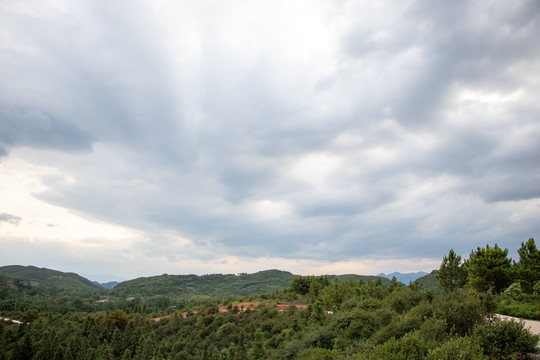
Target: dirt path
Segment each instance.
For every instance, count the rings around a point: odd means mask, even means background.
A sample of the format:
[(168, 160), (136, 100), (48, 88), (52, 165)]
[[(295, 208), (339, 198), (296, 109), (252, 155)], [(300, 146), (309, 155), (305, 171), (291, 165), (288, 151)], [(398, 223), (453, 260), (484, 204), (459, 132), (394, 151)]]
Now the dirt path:
[(496, 316), (502, 319), (502, 320), (511, 321), (511, 320), (518, 321), (523, 321), (525, 325), (525, 328), (530, 330), (532, 334), (540, 335), (540, 321), (532, 320), (527, 320), (514, 317), (505, 315), (496, 314)]

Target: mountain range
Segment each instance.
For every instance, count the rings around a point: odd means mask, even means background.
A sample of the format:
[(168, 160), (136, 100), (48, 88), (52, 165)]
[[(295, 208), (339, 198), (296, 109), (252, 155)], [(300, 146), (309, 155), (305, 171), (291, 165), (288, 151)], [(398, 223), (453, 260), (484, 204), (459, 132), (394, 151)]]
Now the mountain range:
[[(256, 273), (196, 275), (172, 275), (166, 274), (155, 276), (143, 277), (121, 282), (114, 282), (103, 283), (93, 282), (75, 273), (65, 272), (32, 266), (11, 265), (0, 267), (0, 273), (18, 281), (24, 285), (34, 288), (46, 289), (78, 296), (107, 296), (120, 298), (158, 296), (167, 296), (173, 298), (215, 297), (224, 298), (276, 292), (287, 288), (295, 275), (287, 271), (273, 270), (260, 271)], [(337, 277), (340, 281), (349, 280), (358, 280), (371, 281), (379, 279), (385, 283), (389, 282), (388, 278), (394, 277), (403, 282), (410, 281), (419, 277), (422, 273), (407, 274), (393, 273), (388, 275), (370, 276), (352, 274), (344, 275), (327, 275), (333, 282)]]

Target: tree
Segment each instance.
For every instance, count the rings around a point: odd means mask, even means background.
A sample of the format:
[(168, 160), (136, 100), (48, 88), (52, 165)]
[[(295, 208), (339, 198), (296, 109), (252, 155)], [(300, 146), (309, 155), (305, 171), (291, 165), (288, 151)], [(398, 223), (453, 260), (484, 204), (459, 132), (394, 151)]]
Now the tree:
[(496, 293), (500, 293), (504, 289), (511, 284), (511, 259), (507, 257), (508, 253), (508, 249), (502, 249), (496, 244), (492, 249), (488, 244), (485, 249), (478, 247), (476, 251), (471, 252), (470, 256), (466, 264), (468, 272), (468, 285), (479, 291), (487, 291), (492, 288)]
[(249, 358), (254, 360), (263, 359), (265, 358), (264, 337), (263, 333), (262, 333), (261, 329), (257, 329), (254, 336), (254, 340), (253, 345), (249, 352)]
[(439, 269), (436, 275), (440, 287), (441, 287), (447, 291), (452, 292), (456, 289), (464, 286), (466, 282), (467, 278), (467, 272), (463, 265), (461, 260), (461, 256), (456, 254), (452, 248), (449, 252), (448, 256), (444, 256), (443, 260)]
[(536, 282), (540, 281), (540, 250), (537, 249), (533, 238), (531, 238), (525, 243), (521, 242), (521, 247), (518, 251), (520, 258), (519, 263), (516, 264), (516, 277), (521, 286), (523, 291), (529, 294), (533, 292), (533, 288)]
[(301, 295), (305, 295), (305, 294), (309, 293), (311, 282), (311, 278), (306, 276), (296, 276), (291, 280), (290, 287), (292, 290)]
[(29, 323), (39, 318), (39, 313), (37, 310), (33, 309), (28, 309), (30, 310), (27, 310), (23, 316), (22, 315), (21, 321), (25, 323)]
[(125, 329), (128, 322), (128, 316), (123, 310), (117, 309), (106, 315), (104, 322), (104, 325), (108, 328), (118, 328), (122, 330), (124, 330)]

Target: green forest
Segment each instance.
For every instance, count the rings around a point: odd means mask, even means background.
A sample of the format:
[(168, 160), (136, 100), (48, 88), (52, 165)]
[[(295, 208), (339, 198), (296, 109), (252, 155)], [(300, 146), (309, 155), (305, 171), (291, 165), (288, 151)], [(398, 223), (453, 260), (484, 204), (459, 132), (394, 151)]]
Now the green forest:
[[(40, 284), (32, 283), (21, 275), (22, 267), (10, 267), (0, 275), (0, 359), (281, 359), (525, 359), (537, 352), (538, 336), (533, 335), (519, 322), (501, 321), (495, 314), (507, 314), (529, 319), (540, 319), (540, 252), (531, 238), (518, 249), (519, 259), (511, 260), (506, 249), (489, 245), (472, 250), (468, 259), (463, 259), (452, 250), (443, 258), (439, 270), (406, 286), (394, 279), (327, 276), (296, 276), (275, 270), (257, 273), (259, 284), (251, 278), (212, 276), (205, 278), (192, 275), (190, 280), (169, 275), (136, 280), (133, 287), (121, 283), (116, 291), (92, 286), (74, 276), (68, 276), (72, 285), (66, 286), (65, 282), (47, 283), (49, 277), (43, 277)], [(54, 279), (63, 279), (66, 275), (53, 273)], [(205, 292), (199, 281), (209, 288), (213, 292)]]

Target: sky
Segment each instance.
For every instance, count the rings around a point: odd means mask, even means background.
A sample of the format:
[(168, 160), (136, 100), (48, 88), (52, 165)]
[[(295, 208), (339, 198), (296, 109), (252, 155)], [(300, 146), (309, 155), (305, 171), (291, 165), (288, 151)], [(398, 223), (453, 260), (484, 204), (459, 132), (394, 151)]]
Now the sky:
[(540, 234), (540, 2), (535, 0), (405, 1), (302, 0), (142, 1), (0, 0), (0, 265), (31, 265), (78, 273), (98, 282), (162, 274), (248, 273), (275, 268), (298, 274), (370, 274), (435, 270), (451, 248), (466, 259), (474, 248), (497, 244), (508, 249), (513, 260), (521, 243)]

